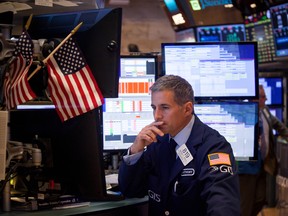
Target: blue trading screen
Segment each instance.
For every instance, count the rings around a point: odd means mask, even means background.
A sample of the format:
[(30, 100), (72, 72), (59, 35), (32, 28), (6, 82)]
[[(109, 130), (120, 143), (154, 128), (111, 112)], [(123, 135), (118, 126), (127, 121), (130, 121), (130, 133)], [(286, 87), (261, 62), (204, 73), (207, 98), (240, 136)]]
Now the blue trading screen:
[(260, 78), (259, 79), (259, 84), (262, 84), (264, 88), (265, 92), (267, 98), (266, 105), (283, 105), (283, 78), (279, 77), (262, 77)]
[(286, 4), (281, 4), (270, 8), (271, 17), (273, 29), (273, 35), (275, 40), (276, 54), (277, 57), (288, 56), (288, 18), (287, 20), (288, 12), (288, 3), (284, 3)]
[[(217, 6), (221, 6), (229, 4), (232, 4), (233, 1), (229, 0), (213, 1), (214, 0), (210, 1), (212, 0), (209, 1), (205, 0), (200, 0), (200, 3), (202, 7), (202, 10), (206, 8), (206, 7)], [(190, 2), (192, 2), (191, 0)]]
[(224, 41), (233, 42), (246, 41), (245, 31), (245, 27), (244, 24), (230, 24), (228, 25), (221, 25), (205, 26), (197, 27), (197, 41), (201, 42), (218, 41)]
[(184, 78), (193, 86), (196, 99), (211, 98), (215, 99), (223, 98), (227, 99), (238, 98), (250, 99), (258, 97), (258, 88), (257, 57), (256, 52), (257, 46), (256, 42), (210, 42), (203, 43), (198, 42), (194, 43), (162, 43), (163, 74), (171, 74), (178, 75)]
[(200, 120), (216, 130), (225, 137), (227, 141), (231, 144), (233, 151), (234, 155), (237, 160), (248, 160), (255, 159), (255, 154), (258, 144), (258, 133), (257, 129), (258, 121), (258, 103), (246, 102), (241, 103), (215, 102), (210, 103), (206, 102), (199, 104), (195, 104), (194, 110), (196, 115), (200, 118)]

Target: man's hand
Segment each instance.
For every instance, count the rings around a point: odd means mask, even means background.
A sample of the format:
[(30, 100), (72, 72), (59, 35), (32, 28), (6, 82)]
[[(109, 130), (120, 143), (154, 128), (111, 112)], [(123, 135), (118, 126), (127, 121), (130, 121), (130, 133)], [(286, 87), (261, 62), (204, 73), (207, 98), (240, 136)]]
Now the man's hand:
[(163, 124), (163, 122), (154, 122), (144, 127), (137, 136), (133, 144), (131, 145), (130, 150), (130, 154), (134, 154), (144, 150), (144, 148), (154, 142), (157, 142), (157, 138), (156, 140), (157, 135), (162, 136), (165, 134), (157, 127)]

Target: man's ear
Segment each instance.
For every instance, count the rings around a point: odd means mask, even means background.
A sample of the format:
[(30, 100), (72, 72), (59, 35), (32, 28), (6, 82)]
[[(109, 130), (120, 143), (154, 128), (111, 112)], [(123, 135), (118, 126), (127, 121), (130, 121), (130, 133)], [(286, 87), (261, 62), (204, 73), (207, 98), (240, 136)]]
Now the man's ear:
[(185, 105), (185, 112), (190, 115), (192, 112), (193, 114), (193, 103), (191, 102), (187, 102)]

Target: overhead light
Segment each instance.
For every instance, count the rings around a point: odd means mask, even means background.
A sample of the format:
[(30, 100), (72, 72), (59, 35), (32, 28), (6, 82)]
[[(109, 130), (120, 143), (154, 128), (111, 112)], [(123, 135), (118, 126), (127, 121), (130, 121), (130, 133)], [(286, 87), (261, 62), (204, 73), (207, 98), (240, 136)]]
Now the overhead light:
[(172, 16), (173, 21), (175, 24), (176, 25), (184, 24), (185, 23), (185, 19), (183, 17), (181, 13), (179, 13), (177, 14)]
[(233, 8), (233, 4), (225, 4), (224, 7), (227, 8)]
[(197, 11), (197, 10), (201, 10), (201, 8), (200, 4), (198, 0), (190, 0), (190, 5), (191, 3), (192, 10)]
[(256, 8), (258, 6), (254, 3), (253, 3), (251, 4), (250, 5), (251, 8)]
[(130, 4), (130, 0), (110, 0), (109, 3), (111, 5), (126, 5)]

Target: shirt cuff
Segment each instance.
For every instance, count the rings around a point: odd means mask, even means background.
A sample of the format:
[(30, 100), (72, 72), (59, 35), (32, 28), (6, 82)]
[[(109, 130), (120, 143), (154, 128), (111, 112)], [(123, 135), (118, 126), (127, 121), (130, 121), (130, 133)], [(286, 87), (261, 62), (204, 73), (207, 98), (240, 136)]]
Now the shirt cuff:
[(144, 151), (143, 151), (130, 155), (130, 147), (127, 152), (127, 155), (124, 155), (123, 158), (124, 162), (128, 165), (133, 165), (139, 160), (142, 155)]

